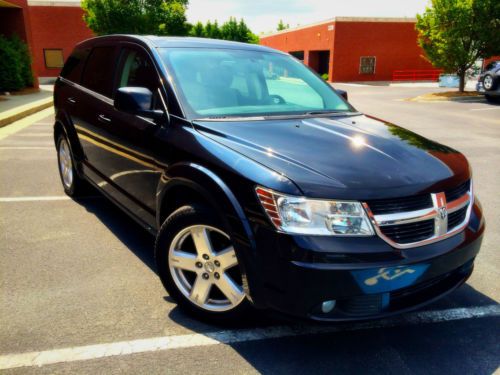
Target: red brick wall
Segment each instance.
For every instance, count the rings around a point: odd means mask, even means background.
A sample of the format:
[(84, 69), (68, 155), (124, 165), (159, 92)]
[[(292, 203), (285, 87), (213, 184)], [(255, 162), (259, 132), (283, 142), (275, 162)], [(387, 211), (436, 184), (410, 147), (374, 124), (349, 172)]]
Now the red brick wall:
[[(393, 71), (397, 70), (434, 69), (432, 65), (422, 57), (423, 52), (417, 44), (417, 35), (414, 22), (336, 22), (336, 35), (334, 47), (334, 54), (333, 81), (382, 81), (391, 80)], [(359, 74), (360, 56), (376, 56), (375, 75)]]
[[(309, 61), (307, 52), (314, 50), (330, 50), (330, 80), (337, 81), (377, 81), (392, 80), (392, 71), (397, 70), (434, 69), (432, 65), (422, 58), (423, 52), (417, 44), (417, 35), (414, 22), (370, 22), (366, 21), (350, 22), (339, 20), (335, 22), (330, 22), (281, 33), (261, 38), (261, 44), (287, 52), (296, 51), (305, 51), (304, 62), (310, 66), (313, 61)], [(360, 56), (376, 56), (375, 75), (359, 74)], [(328, 25), (334, 25), (334, 30), (328, 30)]]
[[(332, 61), (333, 55), (333, 44), (335, 36), (335, 28), (328, 30), (329, 26), (334, 25), (334, 21), (297, 30), (292, 30), (287, 32), (283, 32), (266, 37), (261, 37), (259, 44), (287, 52), (300, 51), (304, 51), (304, 63), (313, 67), (318, 62), (310, 61), (309, 51), (330, 50), (330, 61)], [(329, 75), (331, 78), (331, 64), (330, 62), (330, 70)]]
[(66, 6), (29, 6), (29, 14), (32, 36), (32, 47), (35, 69), (36, 74), (41, 77), (56, 77), (59, 73), (61, 69), (49, 69), (45, 67), (43, 49), (62, 49), (65, 61), (77, 43), (93, 36), (92, 32), (88, 29), (82, 19), (83, 11), (80, 7)]
[(484, 59), (483, 67), (486, 67), (489, 63), (493, 61), (497, 61), (500, 60), (500, 56), (495, 56), (488, 58)]
[[(29, 48), (32, 55), (33, 55), (31, 27), (29, 21), (29, 8), (26, 0), (9, 0), (8, 2), (16, 5), (20, 7), (12, 11), (10, 8), (2, 8), (0, 11), (2, 13), (2, 17), (0, 17), (0, 32), (6, 35), (9, 35), (15, 33), (20, 37), (27, 42)], [(32, 70), (34, 74), (34, 81), (33, 86), (38, 88), (38, 76), (36, 73), (34, 60), (32, 63)], [(7, 20), (3, 19), (7, 17)]]

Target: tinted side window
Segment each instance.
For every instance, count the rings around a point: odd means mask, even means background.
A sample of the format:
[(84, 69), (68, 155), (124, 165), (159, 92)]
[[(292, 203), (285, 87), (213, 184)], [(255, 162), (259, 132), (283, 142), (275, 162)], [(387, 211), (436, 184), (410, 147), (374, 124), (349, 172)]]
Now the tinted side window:
[(89, 52), (89, 49), (76, 49), (66, 61), (63, 68), (61, 72), (62, 77), (76, 83), (80, 83), (81, 76), (83, 71), (84, 64)]
[(92, 51), (86, 63), (82, 81), (83, 86), (88, 88), (107, 97), (111, 97), (113, 80), (114, 62), (114, 47), (95, 47)]
[(153, 92), (155, 92), (159, 84), (158, 76), (154, 67), (150, 59), (142, 52), (131, 49), (124, 49), (122, 54), (123, 62), (123, 68), (121, 74), (120, 73), (119, 87), (143, 87), (147, 88)]
[(118, 87), (144, 87), (149, 89), (153, 94), (153, 100), (152, 107), (156, 109), (160, 108), (160, 104), (158, 96), (159, 78), (151, 60), (144, 52), (134, 49), (124, 48), (121, 57), (122, 55), (122, 69), (119, 76)]

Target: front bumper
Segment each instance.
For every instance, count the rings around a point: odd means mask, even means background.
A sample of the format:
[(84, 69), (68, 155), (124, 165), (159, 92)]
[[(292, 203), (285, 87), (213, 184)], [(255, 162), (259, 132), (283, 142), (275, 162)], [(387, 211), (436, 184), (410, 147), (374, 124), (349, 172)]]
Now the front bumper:
[[(378, 237), (360, 238), (305, 236), (292, 236), (276, 232), (264, 227), (257, 228), (255, 234), (257, 253), (254, 258), (256, 275), (248, 274), (249, 279), (259, 278), (260, 288), (255, 288), (252, 298), (259, 305), (291, 315), (319, 320), (352, 320), (377, 318), (413, 309), (437, 299), (465, 282), (472, 272), (474, 259), (479, 251), (484, 230), (481, 208), (475, 203), (467, 229), (452, 237), (429, 245), (403, 250), (394, 249)], [(335, 308), (327, 314), (321, 310), (322, 302), (335, 300)]]

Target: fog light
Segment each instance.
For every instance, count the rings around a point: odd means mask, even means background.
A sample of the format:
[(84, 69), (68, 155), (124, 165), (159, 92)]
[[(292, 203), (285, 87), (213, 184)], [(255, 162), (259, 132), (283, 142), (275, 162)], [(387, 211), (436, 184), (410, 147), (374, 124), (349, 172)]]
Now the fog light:
[(336, 302), (335, 300), (332, 300), (328, 301), (324, 301), (321, 306), (321, 308), (322, 312), (326, 314), (327, 313), (331, 312), (334, 308), (336, 304)]

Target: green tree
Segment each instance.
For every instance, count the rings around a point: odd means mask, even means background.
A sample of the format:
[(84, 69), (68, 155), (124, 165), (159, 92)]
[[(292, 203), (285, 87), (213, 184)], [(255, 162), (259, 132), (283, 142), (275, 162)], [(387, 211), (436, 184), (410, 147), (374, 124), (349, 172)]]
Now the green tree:
[(187, 35), (190, 26), (187, 23), (185, 14), (188, 0), (82, 0), (82, 7), (85, 12), (83, 18), (88, 27), (97, 35), (115, 34), (117, 33), (167, 35)]
[(280, 18), (280, 20), (277, 27), (277, 31), (281, 31), (289, 28), (289, 24), (284, 24), (282, 20)]
[(204, 27), (201, 22), (197, 22), (189, 31), (189, 35), (193, 36), (236, 41), (248, 43), (258, 44), (259, 40), (258, 36), (253, 34), (242, 18), (238, 23), (237, 18), (230, 17), (229, 21), (225, 22), (220, 28), (217, 21), (211, 22), (208, 20)]
[(463, 93), (465, 85), (465, 78), (467, 70), (472, 67), (477, 59), (500, 54), (500, 1), (496, 0), (431, 0), (431, 7), (427, 7), (424, 13), (417, 16), (416, 28), (418, 32), (418, 43), (423, 49), (427, 58), (432, 64), (448, 73), (456, 73), (460, 78), (459, 90)]
[(189, 35), (195, 37), (204, 37), (204, 27), (202, 23), (201, 22), (197, 22), (196, 24), (192, 26), (189, 32)]

